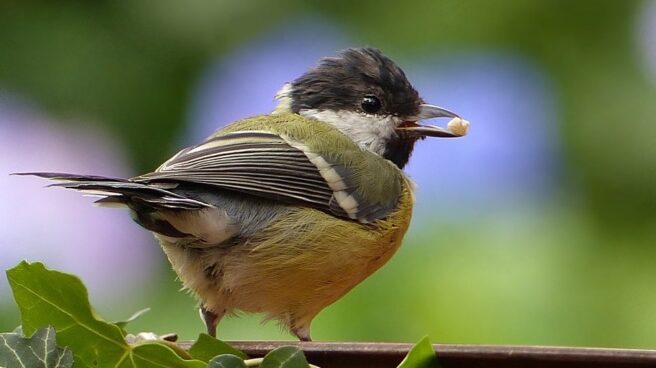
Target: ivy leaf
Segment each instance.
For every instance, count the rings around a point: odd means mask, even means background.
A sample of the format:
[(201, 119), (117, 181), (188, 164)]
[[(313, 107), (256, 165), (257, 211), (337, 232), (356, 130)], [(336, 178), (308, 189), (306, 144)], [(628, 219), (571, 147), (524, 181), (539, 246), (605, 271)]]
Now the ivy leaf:
[(436, 354), (427, 336), (426, 336), (415, 345), (397, 368), (438, 368), (441, 366), (438, 362)]
[(6, 333), (0, 334), (0, 367), (56, 368), (70, 368), (73, 364), (73, 353), (67, 348), (60, 348), (56, 346), (55, 329), (51, 327), (47, 327), (37, 331), (29, 338), (24, 337), (16, 333)]
[(115, 322), (116, 325), (123, 330), (124, 330), (127, 324), (137, 319), (143, 315), (144, 314), (150, 311), (150, 308), (145, 308), (136, 312), (126, 320), (120, 321)]
[(178, 368), (206, 368), (205, 363), (197, 360), (184, 360), (170, 348), (157, 342), (146, 342), (132, 347), (125, 342), (120, 326), (103, 321), (92, 309), (89, 303), (87, 290), (77, 277), (64, 273), (46, 269), (42, 263), (28, 263), (24, 261), (6, 272), (16, 301), (20, 309), (23, 329), (26, 334), (30, 334), (43, 326), (52, 325), (57, 332), (58, 343), (69, 347), (73, 352), (77, 366), (88, 367), (110, 367), (123, 368), (152, 367), (156, 366)]
[(113, 365), (115, 364), (107, 365), (108, 367), (131, 368), (151, 368), (156, 367), (179, 368), (207, 368), (206, 363), (196, 360), (184, 360), (172, 349), (158, 342), (146, 342), (132, 347), (130, 352), (125, 355), (125, 360), (121, 364)]
[(229, 354), (223, 354), (217, 356), (213, 358), (209, 361), (208, 368), (247, 368), (247, 366), (243, 359), (235, 355)]
[(264, 358), (259, 368), (308, 368), (310, 367), (301, 349), (291, 346), (283, 346), (268, 353)]
[(189, 350), (188, 353), (195, 359), (207, 362), (214, 357), (219, 355), (228, 354), (236, 356), (242, 359), (242, 360), (247, 358), (246, 354), (222, 341), (203, 333), (199, 335), (196, 341)]

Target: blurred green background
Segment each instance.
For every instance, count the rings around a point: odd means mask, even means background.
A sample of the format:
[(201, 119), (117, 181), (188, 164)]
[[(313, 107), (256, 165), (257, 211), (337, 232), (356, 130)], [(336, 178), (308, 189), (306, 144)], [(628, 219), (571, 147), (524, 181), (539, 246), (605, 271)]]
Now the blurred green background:
[[(314, 340), (415, 341), (425, 334), (438, 343), (526, 344), (656, 348), (656, 38), (656, 1), (457, 0), (441, 1), (204, 1), (37, 1), (0, 3), (0, 105), (32, 111), (64, 135), (86, 128), (109, 140), (129, 175), (150, 170), (196, 136), (193, 107), (209, 67), (240, 53), (245, 58), (266, 59), (262, 44), (274, 42), (265, 36), (290, 24), (310, 28), (315, 21), (328, 24), (353, 46), (371, 45), (384, 50), (404, 65), (436, 57), (435, 73), (456, 70), (472, 54), (504, 55), (531, 69), (540, 91), (537, 99), (513, 94), (509, 111), (531, 105), (540, 108), (526, 112), (546, 121), (538, 128), (518, 120), (505, 127), (495, 126), (507, 116), (480, 116), (476, 106), (493, 97), (482, 78), (472, 80), (473, 93), (453, 100), (456, 106), (435, 100), (472, 120), (472, 136), (453, 143), (486, 157), (493, 143), (476, 145), (477, 128), (514, 138), (503, 145), (532, 148), (535, 142), (502, 130), (512, 126), (528, 131), (551, 132), (549, 157), (523, 172), (549, 182), (546, 188), (501, 198), (488, 191), (483, 205), (451, 198), (440, 213), (439, 199), (419, 210), (403, 247), (386, 266), (318, 316), (313, 325)], [(143, 257), (151, 266), (132, 283), (114, 282), (113, 275), (140, 268), (138, 263), (112, 270), (101, 280), (110, 297), (92, 289), (92, 301), (107, 319), (121, 319), (148, 305), (152, 310), (132, 325), (134, 331), (176, 332), (189, 340), (203, 329), (192, 297), (184, 293), (151, 239), (142, 236)], [(3, 219), (15, 218), (18, 210), (26, 231), (0, 240), (5, 269), (22, 257), (16, 241), (32, 244), (30, 229), (40, 225), (45, 233), (58, 232), (20, 208), (38, 189), (38, 185), (13, 205), (0, 205)], [(219, 327), (219, 336), (226, 339), (291, 339), (274, 324), (260, 325), (258, 316), (226, 319)], [(28, 151), (47, 156), (58, 135), (34, 146), (24, 145), (1, 152), (6, 172), (49, 168), (21, 161)], [(457, 192), (458, 185), (481, 189), (491, 186), (483, 177), (467, 177), (438, 167), (428, 180), (418, 174), (419, 192), (448, 177), (446, 190)], [(0, 330), (7, 331), (20, 323), (6, 286), (0, 302)], [(0, 112), (0, 131), (6, 138), (25, 127)], [(3, 198), (16, 197), (17, 181), (0, 170)], [(251, 86), (230, 85), (235, 101), (255, 99)], [(100, 269), (105, 256), (84, 257), (74, 252), (66, 256)], [(483, 168), (504, 179), (501, 160), (486, 162)], [(37, 242), (51, 252), (60, 244), (46, 236)], [(61, 191), (48, 191), (39, 205), (63, 195)], [(305, 50), (291, 47), (285, 56), (293, 60)], [(451, 92), (464, 94), (455, 87), (438, 92), (447, 101)], [(84, 239), (88, 253), (93, 254), (95, 239)], [(496, 73), (481, 63), (480, 76)], [(474, 159), (457, 164), (466, 167), (482, 164)], [(3, 232), (10, 233), (16, 226), (3, 222)], [(510, 160), (526, 152), (510, 150)], [(65, 204), (50, 211), (48, 218), (54, 217)], [(123, 229), (102, 237), (108, 242)], [(78, 236), (70, 231), (57, 240)], [(506, 182), (523, 183), (521, 175)], [(38, 250), (28, 256), (40, 260)]]

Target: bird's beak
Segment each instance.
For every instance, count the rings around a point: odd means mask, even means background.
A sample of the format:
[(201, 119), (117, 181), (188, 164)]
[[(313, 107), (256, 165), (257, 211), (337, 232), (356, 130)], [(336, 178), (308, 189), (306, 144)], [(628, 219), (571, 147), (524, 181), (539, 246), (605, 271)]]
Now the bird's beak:
[[(426, 104), (420, 104), (420, 111), (417, 115), (402, 122), (396, 129), (399, 134), (412, 138), (435, 137), (460, 137), (466, 134), (469, 122), (463, 119), (455, 113), (443, 108), (434, 105)], [(453, 119), (448, 123), (448, 128), (444, 128), (432, 125), (419, 125), (416, 121), (441, 117), (449, 117)]]

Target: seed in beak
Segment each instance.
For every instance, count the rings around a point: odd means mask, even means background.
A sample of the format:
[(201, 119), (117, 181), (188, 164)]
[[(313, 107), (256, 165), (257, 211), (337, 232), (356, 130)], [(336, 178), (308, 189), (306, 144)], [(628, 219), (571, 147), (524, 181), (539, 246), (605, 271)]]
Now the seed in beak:
[(464, 136), (467, 134), (470, 123), (468, 123), (470, 122), (459, 117), (455, 117), (448, 122), (447, 128), (450, 132), (457, 136)]

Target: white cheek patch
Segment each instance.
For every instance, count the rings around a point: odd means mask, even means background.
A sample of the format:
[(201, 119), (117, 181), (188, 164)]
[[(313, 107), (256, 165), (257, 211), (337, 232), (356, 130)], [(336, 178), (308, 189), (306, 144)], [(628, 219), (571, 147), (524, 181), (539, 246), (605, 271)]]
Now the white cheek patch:
[(340, 111), (308, 109), (299, 111), (302, 116), (315, 119), (332, 125), (350, 138), (361, 147), (382, 156), (384, 154), (386, 145), (389, 140), (396, 135), (395, 128), (400, 122), (398, 117), (390, 116), (381, 116), (352, 111)]

